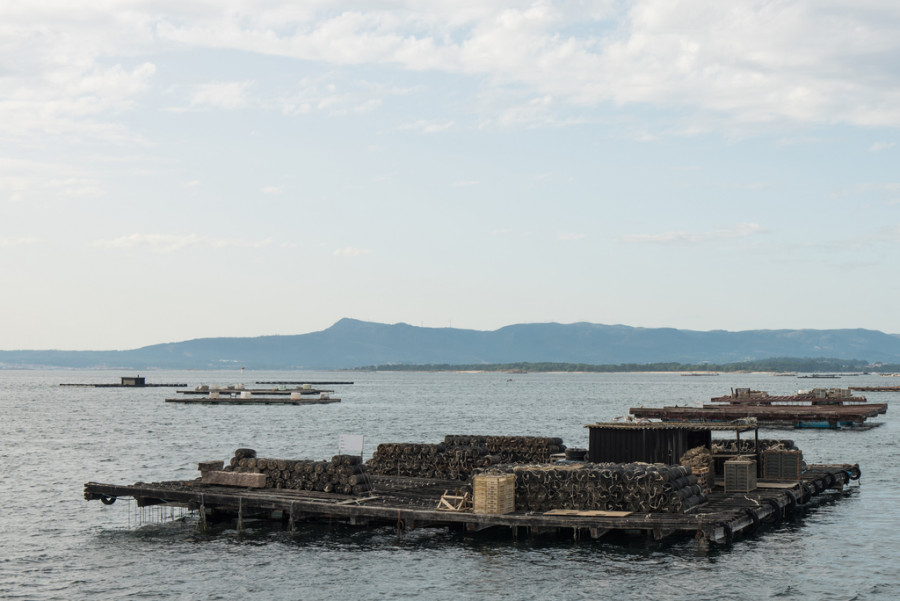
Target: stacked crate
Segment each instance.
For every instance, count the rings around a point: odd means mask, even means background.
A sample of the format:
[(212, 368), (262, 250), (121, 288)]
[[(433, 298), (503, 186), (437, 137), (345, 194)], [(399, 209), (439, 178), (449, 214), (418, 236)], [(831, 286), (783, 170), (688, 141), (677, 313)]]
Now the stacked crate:
[(724, 462), (724, 488), (726, 493), (741, 492), (749, 492), (757, 489), (757, 479), (756, 462), (754, 459), (746, 457), (738, 457)]
[(801, 474), (802, 453), (798, 450), (770, 450), (763, 453), (763, 478), (767, 480), (786, 481), (799, 481)]
[(512, 513), (515, 509), (515, 476), (511, 474), (478, 474), (473, 477), (473, 512), (483, 514), (505, 514)]

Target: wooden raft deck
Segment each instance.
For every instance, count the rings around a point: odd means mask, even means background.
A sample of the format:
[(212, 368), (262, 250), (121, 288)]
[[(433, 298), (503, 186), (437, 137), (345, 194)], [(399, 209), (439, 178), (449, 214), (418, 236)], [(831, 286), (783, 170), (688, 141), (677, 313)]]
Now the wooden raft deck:
[(101, 383), (60, 383), (59, 387), (75, 387), (98, 388), (124, 388), (135, 389), (161, 387), (177, 387), (186, 387), (188, 384), (180, 383), (159, 383), (139, 384)]
[(866, 397), (845, 397), (823, 398), (806, 395), (782, 395), (784, 396), (744, 397), (723, 396), (710, 398), (711, 403), (736, 405), (765, 406), (773, 405), (826, 406), (856, 405), (867, 403)]
[(517, 512), (501, 515), (439, 510), (441, 496), (448, 491), (451, 495), (462, 486), (462, 482), (381, 476), (371, 476), (372, 491), (361, 497), (316, 492), (281, 489), (248, 489), (201, 484), (199, 480), (118, 485), (89, 482), (84, 487), (84, 498), (109, 504), (121, 497), (134, 498), (139, 506), (172, 504), (203, 510), (201, 519), (205, 519), (206, 511), (235, 515), (239, 529), (243, 518), (260, 514), (273, 519), (280, 518), (292, 530), (305, 520), (339, 520), (354, 525), (386, 525), (406, 530), (423, 527), (449, 527), (471, 532), (494, 528), (506, 528), (517, 534), (571, 533), (576, 538), (598, 538), (612, 532), (641, 533), (658, 541), (673, 535), (689, 535), (714, 543), (729, 543), (735, 535), (751, 533), (762, 524), (776, 521), (828, 489), (840, 489), (859, 476), (858, 465), (809, 465), (801, 482), (784, 484), (763, 484), (755, 491), (726, 494), (720, 487), (710, 495), (710, 501), (685, 514), (600, 512), (589, 511), (534, 513)]
[(256, 397), (242, 398), (234, 396), (222, 396), (218, 398), (210, 398), (206, 397), (198, 398), (168, 398), (164, 401), (168, 403), (216, 405), (256, 405), (263, 404), (267, 405), (271, 404), (288, 405), (308, 405), (338, 403), (342, 399), (333, 397), (323, 398), (312, 398), (294, 399), (282, 396), (276, 397)]
[(850, 390), (855, 391), (878, 392), (900, 392), (900, 386), (857, 386), (855, 387), (850, 387)]
[(288, 389), (245, 389), (213, 388), (205, 390), (177, 390), (176, 393), (183, 395), (207, 395), (211, 392), (215, 392), (223, 396), (227, 395), (232, 396), (238, 396), (242, 393), (247, 392), (255, 395), (284, 396), (288, 396), (295, 392), (305, 396), (310, 395), (318, 395), (324, 393), (331, 393), (335, 392), (334, 390), (320, 389), (304, 389), (300, 388)]
[(742, 418), (756, 418), (759, 424), (802, 427), (818, 423), (827, 424), (831, 427), (838, 427), (844, 425), (861, 425), (869, 418), (886, 412), (888, 405), (867, 403), (851, 405), (767, 405), (759, 406), (737, 405), (707, 405), (696, 407), (631, 408), (629, 413), (638, 418), (661, 419), (665, 421), (694, 421), (727, 422)]

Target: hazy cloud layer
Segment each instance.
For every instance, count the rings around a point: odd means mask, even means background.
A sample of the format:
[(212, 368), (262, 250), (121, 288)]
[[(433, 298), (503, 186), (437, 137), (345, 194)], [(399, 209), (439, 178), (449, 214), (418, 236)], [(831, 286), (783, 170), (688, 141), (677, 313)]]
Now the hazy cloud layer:
[(257, 240), (240, 240), (228, 238), (219, 238), (191, 233), (183, 235), (169, 234), (135, 234), (109, 239), (103, 239), (94, 241), (91, 246), (115, 249), (133, 249), (146, 248), (154, 252), (167, 253), (179, 251), (194, 247), (220, 249), (233, 247), (244, 248), (261, 248), (269, 245), (273, 242), (269, 239)]
[[(900, 126), (900, 88), (893, 72), (900, 58), (900, 4), (868, 1), (721, 2), (709, 0), (639, 0), (632, 2), (430, 2), (426, 11), (419, 2), (399, 1), (383, 5), (352, 1), (322, 2), (234, 1), (177, 3), (164, 0), (121, 0), (113, 3), (59, 2), (4, 3), (0, 13), (0, 133), (18, 136), (30, 131), (118, 139), (127, 135), (107, 120), (111, 115), (132, 109), (153, 84), (157, 68), (152, 57), (184, 48), (226, 49), (335, 65), (371, 65), (414, 72), (433, 71), (477, 78), (492, 103), (481, 104), (487, 118), (503, 124), (568, 122), (576, 112), (607, 106), (655, 106), (683, 112), (681, 134), (716, 126), (780, 122)], [(381, 100), (375, 95), (365, 99), (325, 83), (308, 80), (279, 101), (286, 114), (320, 110), (366, 111)], [(250, 81), (207, 81), (188, 91), (185, 106), (233, 109), (255, 102)], [(409, 124), (425, 132), (446, 130), (451, 121)]]

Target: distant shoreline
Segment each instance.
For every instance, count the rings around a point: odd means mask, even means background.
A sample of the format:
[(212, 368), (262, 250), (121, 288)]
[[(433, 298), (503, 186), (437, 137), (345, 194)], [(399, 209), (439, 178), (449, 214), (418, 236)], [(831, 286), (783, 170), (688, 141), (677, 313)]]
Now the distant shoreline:
[(545, 373), (679, 373), (685, 376), (710, 377), (725, 374), (747, 373), (781, 375), (813, 374), (858, 375), (865, 373), (889, 373), (899, 371), (897, 365), (869, 365), (863, 361), (835, 359), (809, 359), (775, 358), (770, 359), (722, 364), (685, 364), (670, 362), (639, 364), (612, 364), (594, 365), (582, 363), (544, 362), (531, 362), (485, 364), (403, 364), (373, 365), (355, 368), (348, 371), (391, 372), (404, 372), (504, 373), (508, 374)]

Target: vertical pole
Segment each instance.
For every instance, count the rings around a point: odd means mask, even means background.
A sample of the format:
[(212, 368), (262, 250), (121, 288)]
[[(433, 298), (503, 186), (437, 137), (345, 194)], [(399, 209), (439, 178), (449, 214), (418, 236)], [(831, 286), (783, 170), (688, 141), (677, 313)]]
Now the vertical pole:
[(199, 510), (199, 516), (198, 527), (199, 531), (206, 533), (207, 529), (206, 510), (203, 496), (201, 493), (201, 498)]
[(242, 497), (239, 497), (239, 503), (237, 523), (237, 531), (239, 534), (243, 532), (243, 527), (242, 504)]

